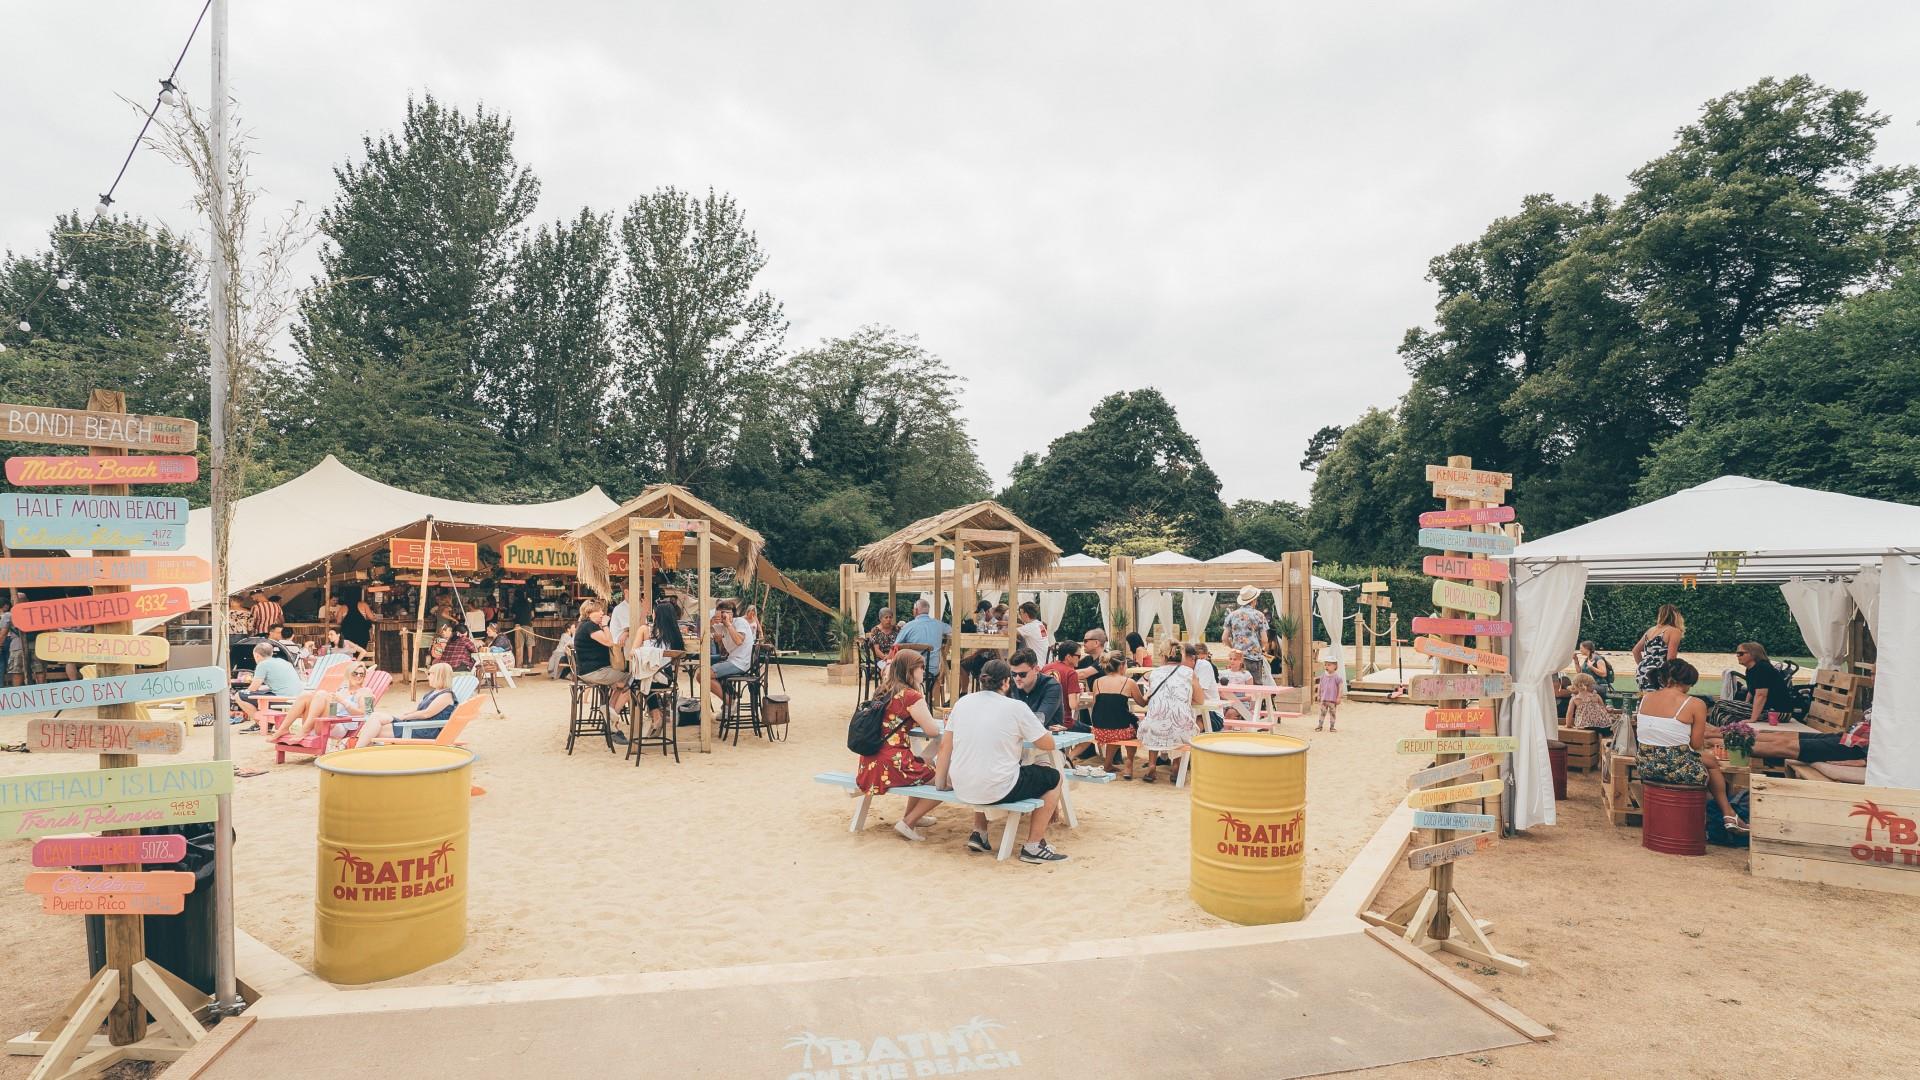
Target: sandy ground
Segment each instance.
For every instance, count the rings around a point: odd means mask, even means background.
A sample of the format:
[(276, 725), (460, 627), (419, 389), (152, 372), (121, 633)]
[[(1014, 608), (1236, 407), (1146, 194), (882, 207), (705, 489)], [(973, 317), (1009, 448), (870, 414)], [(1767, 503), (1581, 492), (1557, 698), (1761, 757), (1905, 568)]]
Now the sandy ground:
[[(459, 956), (397, 984), (470, 982), (849, 957), (885, 948), (912, 950), (1055, 943), (1219, 926), (1186, 898), (1186, 794), (1163, 784), (1117, 783), (1079, 788), (1082, 827), (1052, 833), (1072, 861), (1044, 869), (964, 852), (965, 820), (948, 810), (926, 845), (909, 845), (890, 832), (898, 801), (884, 799), (863, 835), (846, 834), (850, 799), (809, 779), (815, 771), (851, 767), (842, 743), (852, 690), (827, 686), (820, 668), (787, 672), (795, 707), (792, 741), (685, 753), (679, 766), (650, 754), (639, 767), (585, 744), (570, 758), (563, 752), (564, 687), (533, 679), (502, 695), (505, 718), (485, 714), (470, 730), (486, 795), (474, 800), (470, 946)], [(1638, 846), (1638, 830), (1605, 824), (1595, 774), (1575, 775), (1559, 826), (1510, 840), (1461, 865), (1460, 887), (1502, 947), (1534, 964), (1527, 977), (1462, 972), (1559, 1032), (1556, 1042), (1373, 1071), (1395, 1077), (1680, 1075), (1702, 1077), (1778, 1076), (1920, 1076), (1910, 1042), (1920, 1011), (1920, 970), (1909, 962), (1920, 911), (1910, 898), (1752, 878), (1743, 850), (1716, 849), (1696, 860), (1652, 854)], [(305, 763), (274, 767), (255, 737), (239, 737), (242, 764), (268, 764), (268, 775), (238, 781), (238, 925), (304, 965), (311, 961), (315, 770)], [(1402, 795), (1408, 762), (1392, 754), (1393, 739), (1421, 733), (1419, 708), (1349, 704), (1339, 735), (1311, 735), (1306, 894), (1320, 896)], [(56, 1008), (85, 976), (81, 922), (41, 915), (22, 889), (0, 890), (0, 954), (16, 977), (0, 984), (0, 1024), (10, 1036)], [(0, 754), (0, 774), (60, 771), (86, 758)], [(0, 847), (0, 873), (15, 881), (28, 870), (26, 843)], [(1382, 892), (1386, 908), (1418, 883), (1404, 870)], [(0, 1059), (0, 1078), (25, 1077), (28, 1059)], [(18, 738), (19, 721), (0, 721), (0, 742)], [(204, 755), (211, 735), (200, 729), (189, 752)]]

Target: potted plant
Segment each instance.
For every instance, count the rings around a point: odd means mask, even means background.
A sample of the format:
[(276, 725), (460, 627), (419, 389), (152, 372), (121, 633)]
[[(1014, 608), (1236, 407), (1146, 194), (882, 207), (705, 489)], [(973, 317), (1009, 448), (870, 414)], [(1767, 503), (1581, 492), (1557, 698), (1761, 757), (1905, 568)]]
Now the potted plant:
[(857, 650), (861, 632), (858, 622), (845, 612), (838, 612), (830, 619), (827, 627), (829, 642), (838, 652), (838, 662), (827, 665), (828, 682), (835, 684), (853, 684), (858, 678)]
[[(1298, 621), (1290, 614), (1276, 614), (1269, 622), (1274, 635), (1283, 643), (1282, 656), (1276, 660), (1276, 666), (1285, 669), (1287, 657), (1284, 646), (1289, 642), (1299, 629)], [(1273, 673), (1277, 682), (1283, 685), (1295, 685), (1285, 679), (1283, 670), (1277, 670)]]
[(1728, 764), (1735, 767), (1747, 767), (1750, 763), (1750, 755), (1755, 739), (1754, 729), (1747, 721), (1736, 721), (1720, 728), (1720, 733), (1728, 758)]

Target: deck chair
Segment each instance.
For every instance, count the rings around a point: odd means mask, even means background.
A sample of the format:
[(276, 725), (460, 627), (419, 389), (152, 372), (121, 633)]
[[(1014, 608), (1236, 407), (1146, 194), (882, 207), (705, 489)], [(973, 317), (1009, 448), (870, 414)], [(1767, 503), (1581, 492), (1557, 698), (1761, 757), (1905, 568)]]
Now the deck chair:
[(411, 733), (431, 729), (437, 726), (423, 720), (393, 725), (397, 733), (404, 729), (408, 734), (402, 737), (379, 738), (374, 740), (374, 745), (463, 745), (460, 740), (466, 726), (478, 715), (483, 698), (472, 697), (456, 707), (452, 715), (433, 737), (411, 737)]
[[(343, 739), (365, 722), (366, 716), (352, 717), (324, 718), (316, 724), (314, 730), (302, 733), (301, 738), (291, 741), (274, 740), (277, 764), (284, 764), (288, 753), (304, 754), (316, 757), (327, 752), (331, 742)], [(392, 673), (376, 669), (369, 674), (366, 687), (376, 704), (391, 684)]]
[(450, 689), (453, 694), (457, 704), (463, 704), (477, 693), (479, 682), (477, 677), (471, 674), (462, 674), (455, 677), (450, 684)]
[[(336, 653), (318, 658), (305, 680), (304, 693), (319, 690), (338, 690), (343, 684), (352, 658), (343, 653)], [(255, 698), (256, 703), (261, 705), (262, 732), (270, 737), (276, 728), (288, 720), (283, 709), (295, 699), (278, 696), (266, 695)]]

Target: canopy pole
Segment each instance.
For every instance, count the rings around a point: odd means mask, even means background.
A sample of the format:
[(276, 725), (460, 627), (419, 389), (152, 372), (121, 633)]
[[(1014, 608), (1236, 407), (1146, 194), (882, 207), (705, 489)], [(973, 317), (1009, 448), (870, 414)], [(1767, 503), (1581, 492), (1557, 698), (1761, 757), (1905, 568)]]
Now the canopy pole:
[(407, 660), (410, 697), (417, 686), (417, 655), (431, 583), (430, 572), (433, 541), (434, 518), (430, 514), (426, 519), (426, 524), (415, 629), (407, 650)]

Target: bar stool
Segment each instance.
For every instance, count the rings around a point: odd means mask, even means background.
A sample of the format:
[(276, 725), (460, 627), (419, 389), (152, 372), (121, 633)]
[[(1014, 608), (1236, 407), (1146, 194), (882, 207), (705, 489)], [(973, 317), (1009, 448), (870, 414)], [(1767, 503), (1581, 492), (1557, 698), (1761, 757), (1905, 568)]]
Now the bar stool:
[[(676, 691), (678, 658), (669, 661), (668, 666), (655, 676), (655, 681), (664, 677), (665, 685), (661, 686), (650, 680), (643, 693), (636, 689), (634, 712), (634, 722), (628, 753), (637, 768), (644, 745), (661, 746), (663, 756), (670, 750), (676, 765), (679, 761), (677, 737), (679, 706), (679, 698)], [(661, 727), (658, 735), (645, 735), (644, 730), (646, 720), (641, 717), (657, 706), (661, 714)]]
[(718, 737), (723, 741), (730, 730), (733, 735), (733, 742), (737, 747), (741, 728), (751, 725), (755, 736), (764, 736), (761, 720), (762, 681), (766, 673), (765, 648), (755, 648), (749, 671), (741, 675), (724, 677), (719, 680), (723, 693), (721, 710), (718, 720)]
[(567, 754), (572, 755), (576, 740), (582, 736), (602, 735), (609, 753), (617, 751), (612, 736), (610, 700), (610, 686), (585, 683), (572, 673), (568, 677), (571, 692), (569, 729), (567, 743)]

